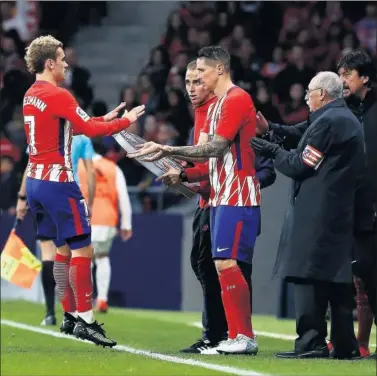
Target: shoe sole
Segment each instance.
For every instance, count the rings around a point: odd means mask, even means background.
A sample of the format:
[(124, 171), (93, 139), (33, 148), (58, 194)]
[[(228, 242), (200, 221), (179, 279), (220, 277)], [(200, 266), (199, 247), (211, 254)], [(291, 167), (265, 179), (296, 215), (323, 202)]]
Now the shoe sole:
[(251, 352), (253, 353), (247, 352), (248, 353), (242, 352), (227, 352), (219, 350), (215, 350), (221, 355), (238, 355), (251, 356), (255, 356), (259, 353), (257, 352)]

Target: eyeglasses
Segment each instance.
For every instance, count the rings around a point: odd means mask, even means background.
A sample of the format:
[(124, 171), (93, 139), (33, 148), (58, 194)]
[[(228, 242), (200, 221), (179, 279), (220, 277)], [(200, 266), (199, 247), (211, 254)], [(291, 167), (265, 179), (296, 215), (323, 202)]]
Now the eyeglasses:
[(322, 90), (322, 88), (315, 88), (313, 89), (306, 89), (305, 94), (305, 99), (308, 99), (309, 98), (309, 94), (314, 91), (318, 90)]

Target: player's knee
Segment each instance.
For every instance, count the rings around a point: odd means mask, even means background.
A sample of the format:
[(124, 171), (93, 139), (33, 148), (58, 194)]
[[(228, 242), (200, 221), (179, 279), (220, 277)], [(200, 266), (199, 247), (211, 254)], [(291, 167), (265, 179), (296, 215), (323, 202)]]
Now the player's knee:
[(53, 261), (55, 260), (56, 252), (56, 247), (53, 241), (49, 239), (39, 238), (40, 242), (41, 256), (42, 261)]
[[(68, 244), (64, 243), (63, 245), (57, 246), (57, 253), (61, 254), (59, 255), (68, 256), (66, 257), (70, 256), (71, 252), (70, 248), (69, 248)], [(57, 245), (56, 242), (55, 245)]]
[(222, 272), (224, 270), (232, 267), (237, 266), (237, 261), (232, 259), (216, 259), (215, 262), (216, 269), (218, 273)]

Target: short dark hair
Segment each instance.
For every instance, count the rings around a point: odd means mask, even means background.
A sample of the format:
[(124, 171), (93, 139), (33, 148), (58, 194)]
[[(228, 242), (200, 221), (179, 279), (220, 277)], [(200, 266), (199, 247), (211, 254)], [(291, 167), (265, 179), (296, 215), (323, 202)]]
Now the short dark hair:
[(371, 57), (367, 53), (366, 51), (362, 50), (357, 50), (346, 55), (341, 58), (337, 65), (337, 71), (342, 68), (346, 70), (356, 70), (360, 76), (364, 76), (369, 77), (368, 85), (371, 85), (371, 83), (376, 81), (376, 70)]
[(230, 71), (230, 56), (229, 52), (222, 47), (220, 46), (208, 46), (200, 49), (198, 53), (198, 58), (203, 58), (212, 60), (217, 61), (222, 63), (227, 71)]

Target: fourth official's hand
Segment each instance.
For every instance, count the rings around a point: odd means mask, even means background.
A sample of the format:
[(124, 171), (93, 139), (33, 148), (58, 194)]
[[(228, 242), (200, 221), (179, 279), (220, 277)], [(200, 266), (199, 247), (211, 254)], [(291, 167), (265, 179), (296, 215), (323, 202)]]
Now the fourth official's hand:
[(272, 158), (275, 158), (277, 153), (280, 148), (277, 144), (273, 144), (267, 141), (257, 137), (255, 137), (250, 140), (250, 143), (255, 152), (260, 155)]

